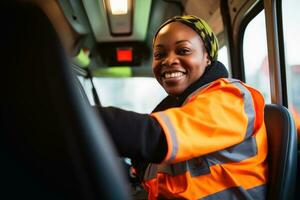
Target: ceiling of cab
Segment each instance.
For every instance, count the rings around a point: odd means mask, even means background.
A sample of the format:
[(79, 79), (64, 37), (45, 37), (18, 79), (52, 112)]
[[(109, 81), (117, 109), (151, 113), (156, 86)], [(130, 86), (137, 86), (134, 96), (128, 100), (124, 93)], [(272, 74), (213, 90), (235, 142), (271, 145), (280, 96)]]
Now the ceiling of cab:
[[(132, 11), (132, 15), (128, 17), (125, 15), (120, 15), (120, 17), (116, 16), (115, 18), (107, 12), (108, 4), (107, 6), (107, 1), (101, 0), (100, 1), (82, 0), (83, 4), (93, 32), (97, 42), (110, 42), (127, 41), (131, 41), (133, 40), (137, 41), (141, 41), (145, 40), (147, 31), (152, 0), (140, 0), (128, 1), (132, 3), (133, 9), (128, 11)], [(133, 30), (129, 31), (122, 35), (122, 29), (127, 26)], [(116, 34), (112, 31), (114, 27)], [(117, 35), (119, 31), (121, 34)]]

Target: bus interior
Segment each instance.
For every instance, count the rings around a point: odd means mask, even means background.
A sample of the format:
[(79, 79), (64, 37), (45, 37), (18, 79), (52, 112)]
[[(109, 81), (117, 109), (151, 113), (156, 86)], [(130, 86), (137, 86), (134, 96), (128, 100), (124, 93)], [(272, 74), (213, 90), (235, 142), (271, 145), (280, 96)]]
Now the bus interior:
[[(131, 162), (126, 158), (120, 158), (102, 121), (92, 110), (90, 105), (114, 106), (141, 113), (150, 113), (167, 94), (156, 81), (152, 73), (152, 40), (159, 25), (171, 17), (185, 14), (198, 16), (208, 22), (219, 39), (219, 59), (228, 69), (231, 78), (239, 79), (261, 91), (267, 104), (283, 107), (285, 114), (283, 126), (273, 118), (277, 113), (270, 114), (269, 128), (274, 132), (282, 130), (281, 134), (272, 136), (270, 150), (276, 153), (270, 172), (270, 188), (266, 199), (299, 199), (299, 160), (300, 112), (300, 57), (298, 52), (299, 44), (300, 0), (119, 0), (115, 6), (108, 0), (29, 0), (9, 1), (3, 0), (1, 4), (1, 57), (3, 70), (1, 84), (1, 153), (3, 160), (1, 164), (1, 199), (17, 199), (21, 198), (40, 199), (132, 199), (127, 169), (123, 164)], [(126, 12), (119, 8), (123, 1), (126, 5)]]

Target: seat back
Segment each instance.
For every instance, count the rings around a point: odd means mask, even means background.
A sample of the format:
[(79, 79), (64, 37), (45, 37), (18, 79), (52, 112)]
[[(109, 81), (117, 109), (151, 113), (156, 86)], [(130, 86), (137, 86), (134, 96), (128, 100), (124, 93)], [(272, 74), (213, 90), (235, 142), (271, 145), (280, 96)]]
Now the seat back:
[(0, 32), (1, 43), (0, 54), (1, 58), (0, 101), (0, 156), (1, 160), (0, 171), (0, 182), (1, 188), (0, 199), (119, 199), (129, 199), (129, 191), (116, 153), (99, 116), (93, 111), (88, 102), (84, 101), (76, 85), (75, 78), (63, 49), (55, 31), (46, 15), (38, 8), (30, 4), (9, 0), (1, 0), (0, 5), (0, 19), (2, 28)]
[(265, 105), (265, 121), (267, 132), (268, 139), (269, 165), (269, 175), (268, 192), (267, 197), (271, 200), (294, 199), (295, 197), (296, 178), (297, 160), (297, 138), (295, 126), (294, 121), (289, 111), (285, 107), (278, 105), (273, 104)]

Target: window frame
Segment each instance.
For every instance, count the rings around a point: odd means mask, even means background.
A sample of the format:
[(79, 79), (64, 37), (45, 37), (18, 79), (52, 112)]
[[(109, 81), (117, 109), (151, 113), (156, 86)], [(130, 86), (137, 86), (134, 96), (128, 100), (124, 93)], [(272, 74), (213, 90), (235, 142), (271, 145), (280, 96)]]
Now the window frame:
[(284, 48), (285, 48), (283, 31), (282, 16), (282, 0), (264, 0), (265, 14), (266, 20), (267, 38), (269, 66), (270, 80), (271, 98), (271, 102), (282, 105), (288, 108), (287, 80), (286, 79), (286, 70), (285, 55)]

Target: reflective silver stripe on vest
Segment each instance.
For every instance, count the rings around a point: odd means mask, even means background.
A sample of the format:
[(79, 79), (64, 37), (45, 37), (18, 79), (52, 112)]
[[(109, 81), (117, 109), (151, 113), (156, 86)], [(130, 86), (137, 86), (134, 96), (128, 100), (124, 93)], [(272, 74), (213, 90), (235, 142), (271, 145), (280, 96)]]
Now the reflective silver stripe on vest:
[(238, 87), (241, 91), (243, 95), (244, 103), (244, 109), (246, 114), (248, 118), (248, 123), (246, 132), (245, 137), (246, 138), (250, 137), (253, 133), (254, 127), (255, 111), (253, 103), (251, 94), (247, 88), (243, 85), (242, 86), (241, 82), (235, 79), (229, 79), (231, 83)]
[(149, 164), (145, 171), (143, 180), (150, 180), (156, 178), (158, 169), (158, 164)]
[(172, 143), (172, 146), (170, 158), (169, 160), (171, 161), (174, 160), (175, 156), (177, 155), (178, 149), (178, 143), (175, 132), (175, 129), (167, 115), (162, 112), (158, 112), (159, 117), (163, 120), (168, 128), (170, 135)]
[(266, 185), (262, 185), (246, 190), (241, 187), (235, 187), (229, 188), (225, 190), (212, 194), (203, 198), (199, 198), (202, 200), (242, 200), (265, 200), (266, 198), (267, 189)]
[(257, 146), (256, 139), (252, 137), (251, 137), (238, 144), (222, 150), (206, 155), (205, 157), (207, 161), (209, 166), (231, 162), (239, 162), (254, 156), (257, 155)]
[(186, 173), (188, 171), (189, 171), (192, 177), (198, 176), (206, 174), (209, 174), (210, 172), (209, 166), (205, 158), (201, 157), (198, 158), (196, 158), (174, 164), (150, 164), (146, 170), (145, 173), (144, 180), (149, 180), (155, 178), (156, 178), (157, 171), (158, 172), (167, 174), (171, 176), (175, 176)]

